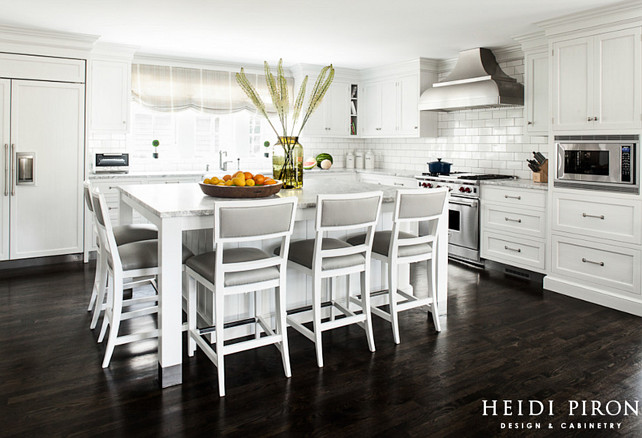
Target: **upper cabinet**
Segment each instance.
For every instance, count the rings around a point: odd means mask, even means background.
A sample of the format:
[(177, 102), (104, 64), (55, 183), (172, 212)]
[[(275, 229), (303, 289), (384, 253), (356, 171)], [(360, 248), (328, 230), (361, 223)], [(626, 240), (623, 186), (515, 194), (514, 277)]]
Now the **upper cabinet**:
[(553, 49), (553, 129), (558, 130), (631, 129), (642, 127), (641, 94), (641, 29), (637, 27), (555, 42), (551, 45)]
[(437, 136), (437, 128), (438, 114), (433, 112), (420, 112), (418, 108), (418, 102), (421, 92), (438, 80), (435, 66), (428, 61), (421, 59), (400, 65), (367, 71), (361, 87), (360, 98), (361, 117), (359, 134), (365, 137), (432, 137)]
[(89, 129), (98, 132), (123, 133), (128, 132), (131, 92), (131, 69), (134, 47), (103, 43), (96, 46), (92, 53), (89, 63), (89, 98), (88, 121)]
[(309, 136), (335, 137), (346, 137), (351, 135), (351, 96), (352, 84), (347, 82), (333, 81), (320, 105), (312, 115), (305, 126), (304, 133)]
[(547, 134), (549, 125), (549, 101), (548, 97), (549, 85), (549, 63), (548, 54), (545, 52), (531, 53), (525, 53), (525, 123), (526, 132), (530, 134)]

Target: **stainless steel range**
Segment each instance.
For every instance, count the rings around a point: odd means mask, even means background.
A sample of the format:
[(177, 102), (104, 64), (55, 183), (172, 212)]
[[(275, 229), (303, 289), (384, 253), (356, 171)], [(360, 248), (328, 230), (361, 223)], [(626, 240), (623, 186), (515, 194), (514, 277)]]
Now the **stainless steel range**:
[(506, 175), (466, 173), (462, 172), (453, 172), (448, 175), (434, 175), (427, 173), (415, 176), (419, 186), (427, 189), (441, 187), (449, 187), (449, 257), (455, 259), (482, 266), (480, 255), (480, 238), (479, 234), (480, 220), (480, 184), (481, 180), (505, 179), (511, 179), (515, 177)]

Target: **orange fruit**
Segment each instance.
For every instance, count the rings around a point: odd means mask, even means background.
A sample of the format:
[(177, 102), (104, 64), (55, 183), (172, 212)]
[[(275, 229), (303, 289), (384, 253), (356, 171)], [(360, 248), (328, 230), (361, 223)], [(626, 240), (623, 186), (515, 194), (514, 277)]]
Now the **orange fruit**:
[(258, 185), (263, 185), (265, 180), (265, 178), (263, 175), (259, 174), (258, 174), (253, 177), (255, 178), (253, 178), (257, 186)]
[(245, 181), (245, 185), (249, 187), (255, 186), (255, 180), (253, 179), (246, 179)]
[(218, 185), (219, 179), (216, 177), (212, 177), (210, 180), (210, 184), (216, 185), (217, 183)]
[(224, 176), (223, 179), (225, 181), (231, 180), (232, 177), (228, 174)]
[(276, 181), (271, 178), (269, 178), (264, 181), (264, 185), (269, 185), (276, 184)]
[(229, 179), (225, 181), (224, 185), (227, 186), (231, 186), (233, 185), (233, 181), (230, 179)]
[(246, 179), (251, 179), (253, 178), (253, 174), (249, 172), (244, 172), (245, 179), (248, 180)]
[(211, 180), (209, 178), (205, 178), (203, 181), (204, 184), (211, 184)]
[(235, 172), (232, 176), (232, 178), (235, 178), (241, 175), (245, 176), (244, 175), (244, 172), (240, 171)]

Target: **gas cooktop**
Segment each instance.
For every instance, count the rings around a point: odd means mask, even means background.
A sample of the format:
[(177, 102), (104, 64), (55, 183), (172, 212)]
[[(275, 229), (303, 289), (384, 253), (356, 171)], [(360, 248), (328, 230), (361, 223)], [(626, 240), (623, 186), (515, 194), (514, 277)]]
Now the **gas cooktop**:
[(475, 181), (497, 179), (513, 179), (515, 176), (496, 174), (478, 174), (466, 172), (452, 172), (449, 174), (439, 174), (423, 173), (420, 177), (428, 179), (429, 178), (436, 178), (446, 180), (462, 180)]

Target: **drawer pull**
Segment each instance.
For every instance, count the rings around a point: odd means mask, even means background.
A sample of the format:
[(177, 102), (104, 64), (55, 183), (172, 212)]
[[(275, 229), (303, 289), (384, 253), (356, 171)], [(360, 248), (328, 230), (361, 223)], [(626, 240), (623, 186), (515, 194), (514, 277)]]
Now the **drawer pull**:
[(393, 184), (396, 186), (402, 186), (405, 184), (401, 183), (394, 182)]
[(596, 218), (602, 220), (606, 219), (604, 215), (591, 215), (586, 213), (582, 213), (582, 216), (586, 218), (586, 217), (591, 218)]
[(604, 262), (597, 262), (589, 260), (585, 258), (582, 258), (582, 262), (585, 263), (596, 264), (594, 265), (604, 266)]
[(506, 246), (504, 246), (505, 250), (513, 251), (514, 252), (521, 253), (521, 249), (519, 248), (513, 248)]
[(520, 223), (523, 221), (520, 219), (514, 219), (507, 217), (505, 217), (505, 221), (508, 221)]
[(515, 196), (505, 195), (504, 197), (507, 199), (512, 199), (521, 200), (521, 196)]

